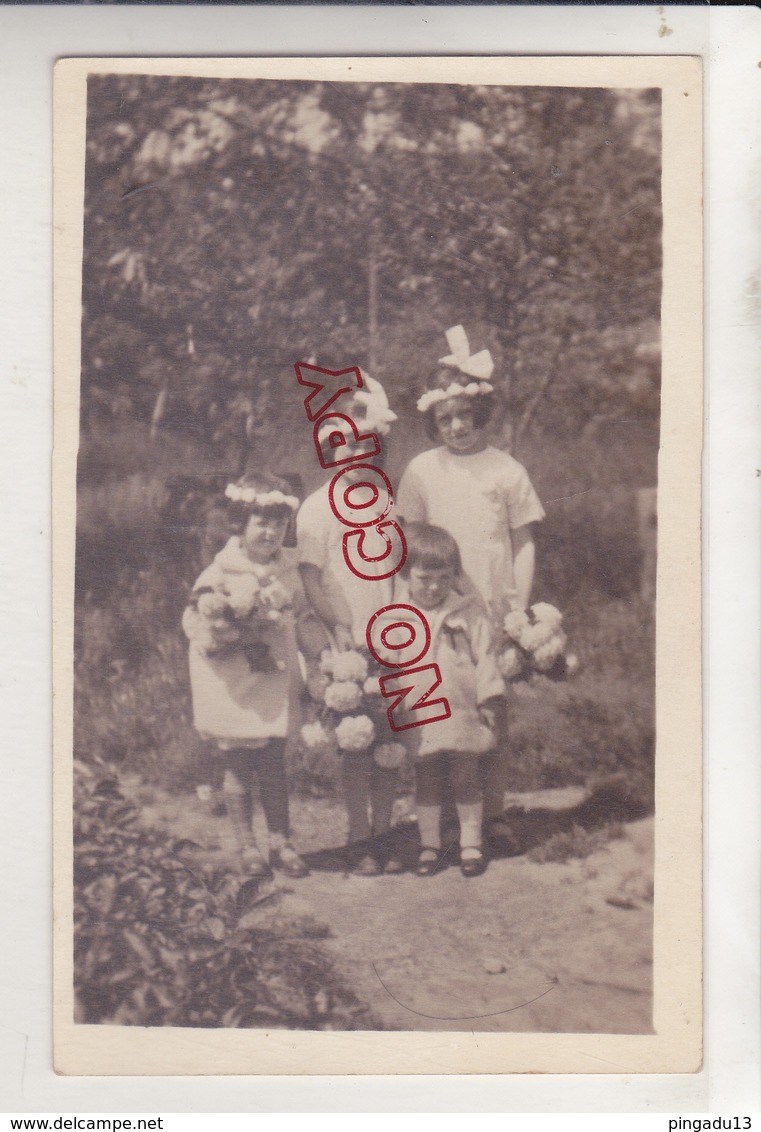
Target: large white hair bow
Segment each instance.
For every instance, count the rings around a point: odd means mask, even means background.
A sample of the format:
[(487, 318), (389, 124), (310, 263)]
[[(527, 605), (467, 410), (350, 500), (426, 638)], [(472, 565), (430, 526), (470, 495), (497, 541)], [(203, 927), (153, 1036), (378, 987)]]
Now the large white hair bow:
[(440, 364), (457, 369), (464, 374), (482, 381), (488, 381), (494, 369), (494, 363), (489, 350), (485, 349), (471, 355), (467, 336), (462, 324), (446, 330), (446, 337), (451, 353), (439, 360)]
[(353, 401), (363, 409), (363, 419), (362, 424), (366, 429), (385, 435), (389, 432), (391, 423), (397, 420), (397, 416), (390, 408), (387, 396), (381, 383), (363, 371), (360, 371), (363, 381), (363, 388), (353, 392)]

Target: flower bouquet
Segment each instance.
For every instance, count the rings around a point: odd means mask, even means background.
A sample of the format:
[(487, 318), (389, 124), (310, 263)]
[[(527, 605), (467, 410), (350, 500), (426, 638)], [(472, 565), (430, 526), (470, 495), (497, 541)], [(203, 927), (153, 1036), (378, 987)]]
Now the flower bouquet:
[(267, 639), (267, 631), (281, 623), (290, 603), (289, 594), (278, 578), (265, 568), (255, 572), (229, 576), (217, 588), (209, 587), (195, 595), (195, 606), (190, 606), (183, 621), (186, 634), (206, 655), (219, 656), (233, 648), (242, 647), (253, 671), (274, 671), (284, 667), (283, 662), (278, 663), (272, 660)]
[[(377, 674), (371, 674), (371, 665), (367, 657), (357, 650), (341, 652), (327, 650), (322, 653), (318, 665), (307, 674), (307, 690), (316, 707), (317, 719), (304, 725), (301, 731), (302, 744), (309, 750), (330, 749), (337, 750), (346, 755), (365, 752), (371, 748), (376, 738), (377, 728), (375, 719), (384, 711)], [(401, 744), (388, 742), (378, 745), (372, 754), (380, 766), (389, 768), (402, 765), (405, 757), (405, 749)]]
[(514, 610), (506, 615), (503, 625), (503, 642), (498, 654), (498, 666), (506, 682), (529, 678), (534, 674), (541, 674), (557, 680), (572, 676), (578, 670), (579, 660), (574, 654), (566, 652), (567, 637), (562, 627), (563, 618), (558, 609), (547, 603), (535, 603), (528, 611)]

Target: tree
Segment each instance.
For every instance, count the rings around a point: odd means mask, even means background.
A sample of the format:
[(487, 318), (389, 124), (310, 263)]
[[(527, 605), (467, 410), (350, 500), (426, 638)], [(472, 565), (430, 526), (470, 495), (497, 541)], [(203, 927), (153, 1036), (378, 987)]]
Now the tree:
[(324, 363), (367, 364), (370, 347), (369, 308), (377, 315), (376, 350), (380, 375), (399, 404), (408, 403), (444, 348), (443, 329), (462, 321), (475, 347), (490, 346), (499, 365), (495, 374), (521, 432), (540, 409), (546, 426), (574, 430), (617, 413), (657, 413), (660, 276), (659, 102), (657, 92), (574, 89), (224, 80), (117, 75), (90, 78), (86, 188), (82, 402), (85, 421), (119, 414), (197, 435), (214, 444), (244, 447), (293, 420), (293, 361), (315, 355)]

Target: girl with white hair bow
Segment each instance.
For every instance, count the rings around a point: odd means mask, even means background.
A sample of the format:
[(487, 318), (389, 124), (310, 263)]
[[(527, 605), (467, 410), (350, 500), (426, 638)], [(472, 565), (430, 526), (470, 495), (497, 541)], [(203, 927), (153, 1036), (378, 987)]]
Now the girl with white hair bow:
[[(433, 381), (417, 402), (417, 409), (425, 415), (428, 432), (437, 445), (414, 458), (403, 474), (397, 493), (397, 512), (406, 522), (423, 522), (442, 527), (454, 537), (460, 551), (464, 571), (485, 602), (496, 629), (510, 610), (528, 608), (534, 573), (534, 545), (532, 525), (543, 518), (545, 513), (524, 467), (509, 454), (490, 445), (486, 429), (493, 410), (496, 394), (491, 380), (494, 364), (488, 349), (472, 354), (464, 328), (458, 325), (445, 332), (450, 353), (440, 359)], [(507, 763), (503, 755), (489, 767), (484, 801), (486, 821), (502, 815)]]

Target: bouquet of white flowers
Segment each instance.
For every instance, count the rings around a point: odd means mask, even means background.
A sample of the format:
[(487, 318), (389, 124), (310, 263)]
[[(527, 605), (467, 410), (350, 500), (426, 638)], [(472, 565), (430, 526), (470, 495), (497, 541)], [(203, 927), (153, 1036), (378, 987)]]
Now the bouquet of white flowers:
[(284, 611), (290, 603), (288, 592), (276, 576), (269, 572), (241, 574), (226, 578), (222, 594), (226, 597), (232, 619), (242, 627), (251, 628), (262, 627), (280, 623)]
[(321, 721), (317, 720), (305, 724), (301, 727), (300, 736), (304, 747), (310, 751), (328, 752), (334, 749), (334, 738)]
[(204, 652), (210, 655), (220, 654), (233, 647), (243, 647), (250, 652), (249, 661), (253, 669), (267, 671), (274, 667), (263, 635), (265, 629), (279, 624), (291, 601), (288, 592), (277, 577), (265, 566), (256, 572), (227, 576), (216, 588), (209, 587), (198, 594), (194, 605), (189, 606), (182, 623), (187, 636)]
[(381, 767), (385, 769), (397, 769), (402, 766), (406, 759), (406, 749), (401, 743), (392, 741), (380, 744), (376, 747), (373, 753), (374, 761)]
[(353, 716), (348, 714), (342, 718), (335, 728), (335, 732), (339, 748), (343, 751), (357, 753), (366, 751), (371, 745), (375, 736), (375, 726), (372, 720), (366, 715)]
[(528, 611), (520, 610), (511, 611), (505, 618), (503, 625), (503, 643), (498, 656), (498, 665), (504, 678), (510, 682), (535, 673), (561, 678), (573, 675), (579, 666), (576, 655), (566, 653), (567, 637), (562, 627), (563, 615), (553, 606), (547, 603), (535, 603)]
[(308, 668), (306, 680), (307, 692), (316, 706), (317, 721), (305, 725), (301, 732), (302, 742), (309, 751), (333, 746), (346, 753), (356, 753), (368, 750), (375, 740), (376, 727), (371, 715), (376, 714), (381, 704), (378, 677), (370, 674), (370, 663), (367, 657), (357, 650), (338, 651), (324, 650), (317, 663)]

